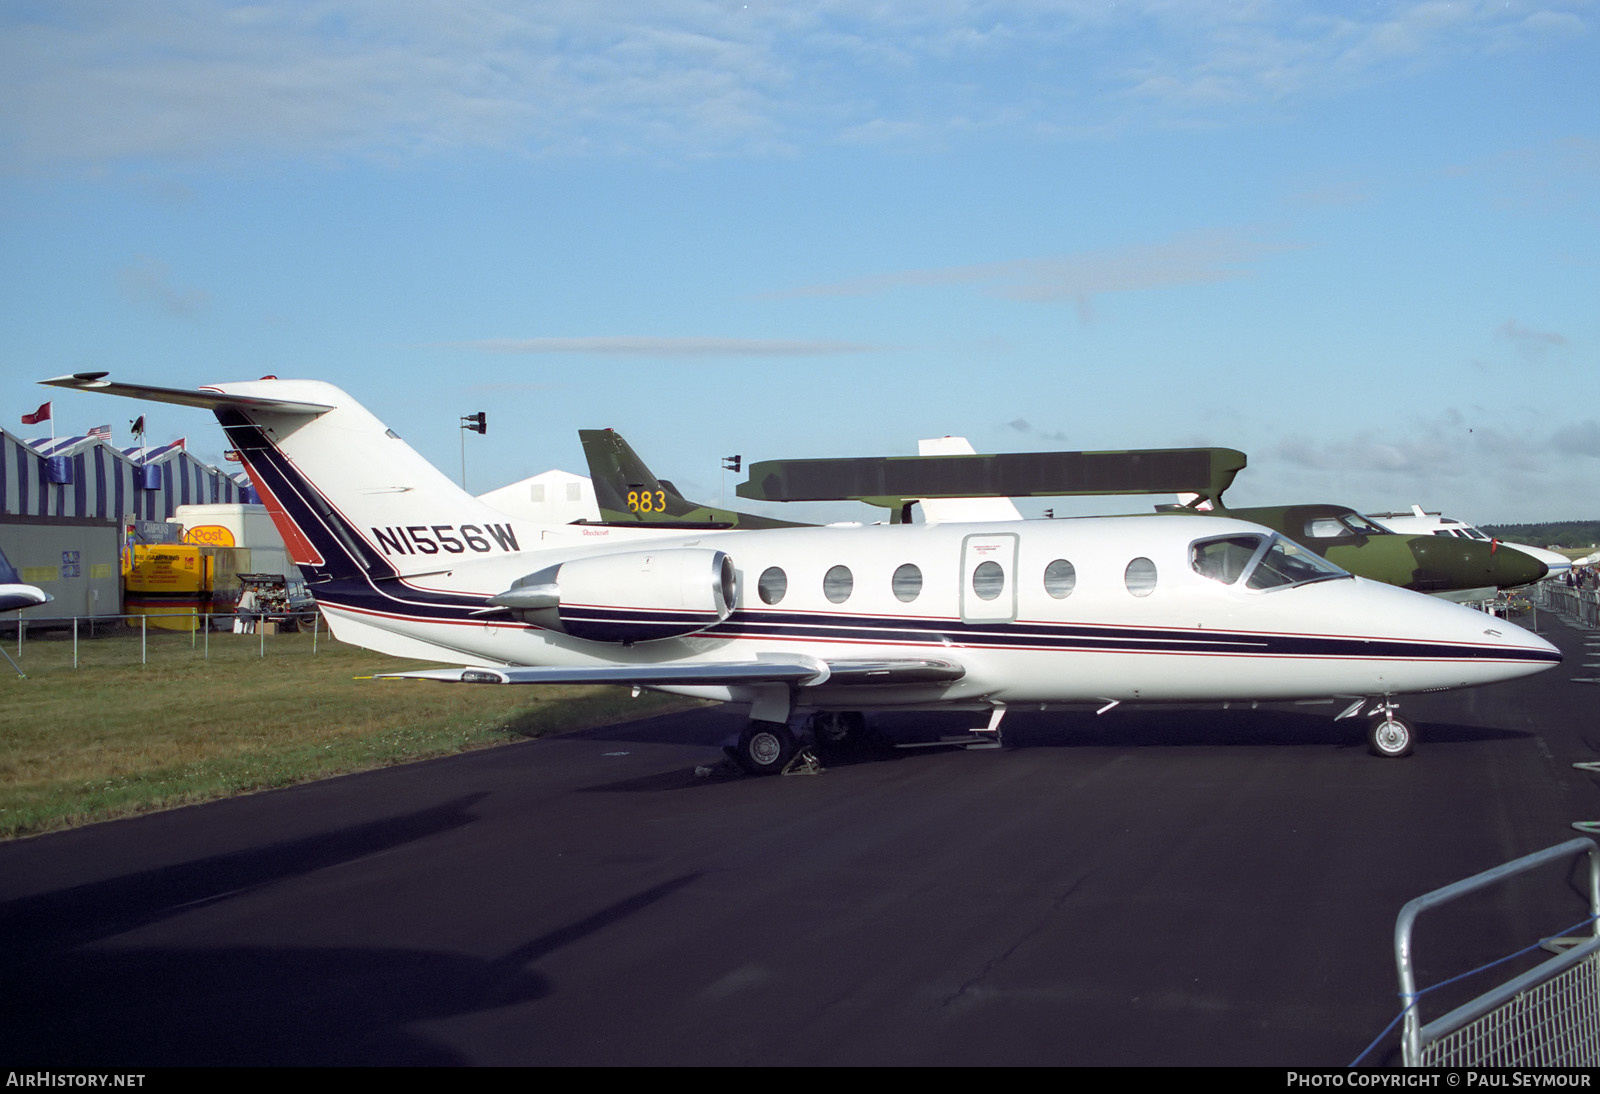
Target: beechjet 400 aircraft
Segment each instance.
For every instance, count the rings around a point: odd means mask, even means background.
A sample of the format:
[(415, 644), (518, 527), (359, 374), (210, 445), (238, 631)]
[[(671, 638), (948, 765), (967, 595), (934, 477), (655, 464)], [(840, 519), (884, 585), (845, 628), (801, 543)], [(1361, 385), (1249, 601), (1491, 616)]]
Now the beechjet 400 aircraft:
[(618, 683), (749, 705), (751, 717), (735, 752), (757, 774), (783, 770), (797, 749), (790, 719), (809, 712), (814, 733), (847, 736), (870, 710), (960, 709), (987, 712), (994, 731), (1006, 709), (1130, 703), (1347, 699), (1344, 716), (1370, 712), (1369, 744), (1381, 755), (1406, 755), (1413, 730), (1394, 714), (1397, 695), (1521, 678), (1560, 662), (1555, 647), (1517, 626), (1450, 603), (1357, 578), (1264, 528), (1241, 521), (1180, 516), (716, 531), (537, 525), (512, 520), (465, 493), (344, 392), (323, 382), (268, 379), (187, 390), (110, 383), (92, 372), (45, 382), (214, 410), (339, 640), (392, 654), (467, 666), (398, 675), (468, 683)]
[(2, 551), (0, 551), (0, 612), (18, 610), (44, 604), (55, 598), (36, 586), (22, 583), (19, 575)]

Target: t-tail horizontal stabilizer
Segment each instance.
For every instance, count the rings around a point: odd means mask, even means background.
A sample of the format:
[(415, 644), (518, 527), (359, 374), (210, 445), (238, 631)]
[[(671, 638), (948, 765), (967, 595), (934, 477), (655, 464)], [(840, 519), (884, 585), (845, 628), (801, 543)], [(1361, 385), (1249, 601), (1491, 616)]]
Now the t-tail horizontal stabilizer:
[(228, 394), (213, 390), (173, 388), (106, 381), (104, 371), (68, 375), (40, 381), (44, 385), (108, 394), (211, 410), (225, 408), (317, 416), (334, 409), (331, 405), (248, 395)]

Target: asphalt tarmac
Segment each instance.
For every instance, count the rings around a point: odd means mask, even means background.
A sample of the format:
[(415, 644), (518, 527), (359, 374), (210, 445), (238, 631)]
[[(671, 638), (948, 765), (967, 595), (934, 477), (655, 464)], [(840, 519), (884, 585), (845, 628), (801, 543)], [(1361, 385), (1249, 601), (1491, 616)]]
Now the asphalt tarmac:
[[(1415, 757), (1384, 761), (1367, 755), (1359, 722), (1332, 722), (1333, 706), (1008, 715), (1005, 750), (879, 748), (813, 777), (697, 777), (741, 723), (738, 712), (713, 708), (0, 845), (0, 1059), (10, 1071), (275, 1064), (674, 1065), (1349, 1064), (1377, 1039), (1370, 1062), (1395, 1061), (1394, 917), (1411, 897), (1574, 836), (1572, 822), (1600, 819), (1600, 778), (1571, 765), (1600, 758), (1596, 643), (1541, 613), (1539, 629), (1565, 652), (1563, 666), (1514, 684), (1402, 700), (1422, 739)], [(1561, 868), (1423, 919), (1416, 946), (1426, 984), (1583, 919), (1577, 875)], [(965, 729), (975, 716), (887, 716), (876, 721), (890, 741), (910, 743)]]

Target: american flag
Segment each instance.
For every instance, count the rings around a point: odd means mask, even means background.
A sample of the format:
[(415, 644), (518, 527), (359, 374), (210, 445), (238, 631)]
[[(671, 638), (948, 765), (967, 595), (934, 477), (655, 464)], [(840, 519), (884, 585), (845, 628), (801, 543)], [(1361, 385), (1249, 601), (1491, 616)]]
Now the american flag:
[(112, 427), (109, 423), (91, 428), (86, 435), (90, 438), (97, 438), (105, 441), (110, 442), (112, 438)]

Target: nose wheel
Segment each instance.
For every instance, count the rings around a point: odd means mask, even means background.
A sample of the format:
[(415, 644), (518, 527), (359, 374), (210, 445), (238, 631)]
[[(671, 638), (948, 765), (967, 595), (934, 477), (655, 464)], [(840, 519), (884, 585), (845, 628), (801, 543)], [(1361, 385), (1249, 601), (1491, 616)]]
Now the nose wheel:
[(1412, 724), (1394, 714), (1393, 710), (1383, 709), (1373, 716), (1368, 724), (1367, 737), (1369, 750), (1375, 755), (1382, 758), (1401, 758), (1413, 753), (1417, 732)]

